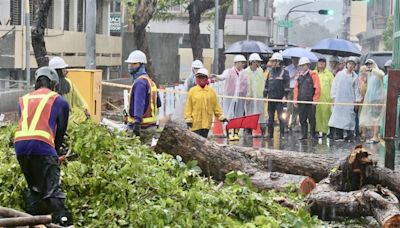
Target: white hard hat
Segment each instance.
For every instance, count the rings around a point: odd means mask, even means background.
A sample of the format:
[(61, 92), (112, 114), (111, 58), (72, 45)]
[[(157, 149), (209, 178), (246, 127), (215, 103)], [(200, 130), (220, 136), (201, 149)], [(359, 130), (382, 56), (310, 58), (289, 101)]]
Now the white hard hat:
[(203, 68), (203, 64), (200, 60), (196, 60), (192, 62), (192, 68), (194, 68), (198, 69)]
[(388, 60), (384, 65), (386, 67), (391, 67), (392, 65), (392, 59)]
[(147, 60), (146, 56), (143, 52), (139, 50), (134, 50), (136, 51), (131, 52), (129, 55), (128, 59), (124, 61), (127, 63), (140, 63), (147, 64)]
[(270, 59), (270, 60), (274, 60), (283, 61), (283, 57), (281, 53), (275, 52), (277, 53), (274, 53)]
[(234, 58), (234, 63), (239, 62), (246, 62), (246, 58), (242, 55), (236, 55)]
[(337, 56), (331, 56), (329, 59), (330, 62), (339, 62), (339, 57)]
[(298, 64), (300, 66), (306, 64), (310, 64), (310, 60), (306, 57), (301, 57)]
[(53, 68), (54, 69), (63, 69), (69, 66), (61, 57), (52, 57), (54, 58), (50, 59), (49, 63), (49, 67)]
[(253, 61), (262, 61), (262, 60), (259, 55), (260, 54), (254, 53), (249, 56), (249, 60), (250, 62)]
[(209, 73), (207, 69), (205, 68), (201, 68), (197, 71), (196, 76), (200, 75), (204, 75), (208, 77), (209, 75)]
[[(357, 62), (357, 58), (352, 56), (350, 57), (346, 60), (346, 64), (348, 62), (353, 62), (355, 65)], [(367, 61), (368, 63), (368, 60)]]

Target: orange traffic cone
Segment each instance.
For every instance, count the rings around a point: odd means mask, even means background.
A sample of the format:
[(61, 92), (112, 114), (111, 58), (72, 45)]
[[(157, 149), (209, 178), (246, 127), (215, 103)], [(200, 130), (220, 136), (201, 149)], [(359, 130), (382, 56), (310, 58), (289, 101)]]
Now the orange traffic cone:
[(223, 128), (223, 124), (218, 120), (214, 118), (214, 120), (212, 128), (212, 132), (214, 137), (225, 137), (224, 131)]
[(257, 128), (256, 130), (253, 130), (253, 137), (261, 137), (262, 136), (260, 124), (259, 125), (258, 123)]

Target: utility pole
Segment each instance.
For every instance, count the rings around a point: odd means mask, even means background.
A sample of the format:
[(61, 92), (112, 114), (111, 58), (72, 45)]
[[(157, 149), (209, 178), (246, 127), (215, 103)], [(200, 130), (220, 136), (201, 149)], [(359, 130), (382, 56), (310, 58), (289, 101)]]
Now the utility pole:
[(215, 0), (215, 9), (214, 34), (214, 65), (213, 69), (214, 73), (219, 74), (219, 0)]
[(96, 8), (96, 0), (86, 0), (86, 23), (85, 27), (86, 33), (86, 69), (96, 69)]
[(343, 3), (343, 24), (342, 39), (349, 40), (350, 29), (351, 11), (351, 0), (344, 0)]
[(30, 55), (31, 37), (30, 18), (30, 4), (29, 0), (25, 0), (25, 5), (23, 8), (24, 12), (25, 32), (25, 72), (27, 84), (29, 86), (31, 82), (30, 67)]

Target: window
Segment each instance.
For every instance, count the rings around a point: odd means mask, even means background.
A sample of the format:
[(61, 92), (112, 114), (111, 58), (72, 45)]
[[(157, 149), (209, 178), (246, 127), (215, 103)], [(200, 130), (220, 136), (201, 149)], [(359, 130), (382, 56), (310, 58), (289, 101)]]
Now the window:
[(96, 33), (98, 34), (102, 34), (103, 32), (103, 0), (97, 0), (96, 5)]
[(70, 0), (64, 0), (64, 30), (70, 31), (69, 30), (69, 24), (70, 4)]
[(78, 0), (78, 8), (77, 12), (78, 10), (77, 17), (78, 15), (77, 20), (78, 32), (83, 32), (84, 26), (84, 22), (85, 8), (85, 4), (84, 0)]
[(10, 9), (11, 25), (21, 25), (21, 1), (11, 1), (10, 4)]
[(243, 15), (243, 0), (237, 0), (237, 15)]
[(252, 0), (253, 4), (253, 16), (257, 16), (261, 15), (259, 13), (259, 0)]
[(111, 2), (111, 7), (110, 11), (113, 12), (121, 12), (121, 4), (120, 0), (115, 0)]

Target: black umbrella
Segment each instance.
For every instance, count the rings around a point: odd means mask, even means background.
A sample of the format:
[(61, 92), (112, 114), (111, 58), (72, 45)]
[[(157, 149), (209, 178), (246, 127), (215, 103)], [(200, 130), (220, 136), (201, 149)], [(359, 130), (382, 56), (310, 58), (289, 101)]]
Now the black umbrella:
[(264, 43), (258, 41), (250, 40), (242, 40), (244, 41), (240, 41), (236, 42), (229, 46), (225, 52), (225, 54), (247, 54), (251, 53), (268, 54), (272, 54), (273, 52), (271, 48), (270, 48)]
[(345, 57), (354, 56), (361, 56), (361, 52), (359, 48), (353, 43), (349, 41), (341, 39), (333, 39), (329, 38), (331, 39), (324, 39), (315, 44), (311, 50), (311, 51), (316, 52), (323, 54), (339, 56)]

